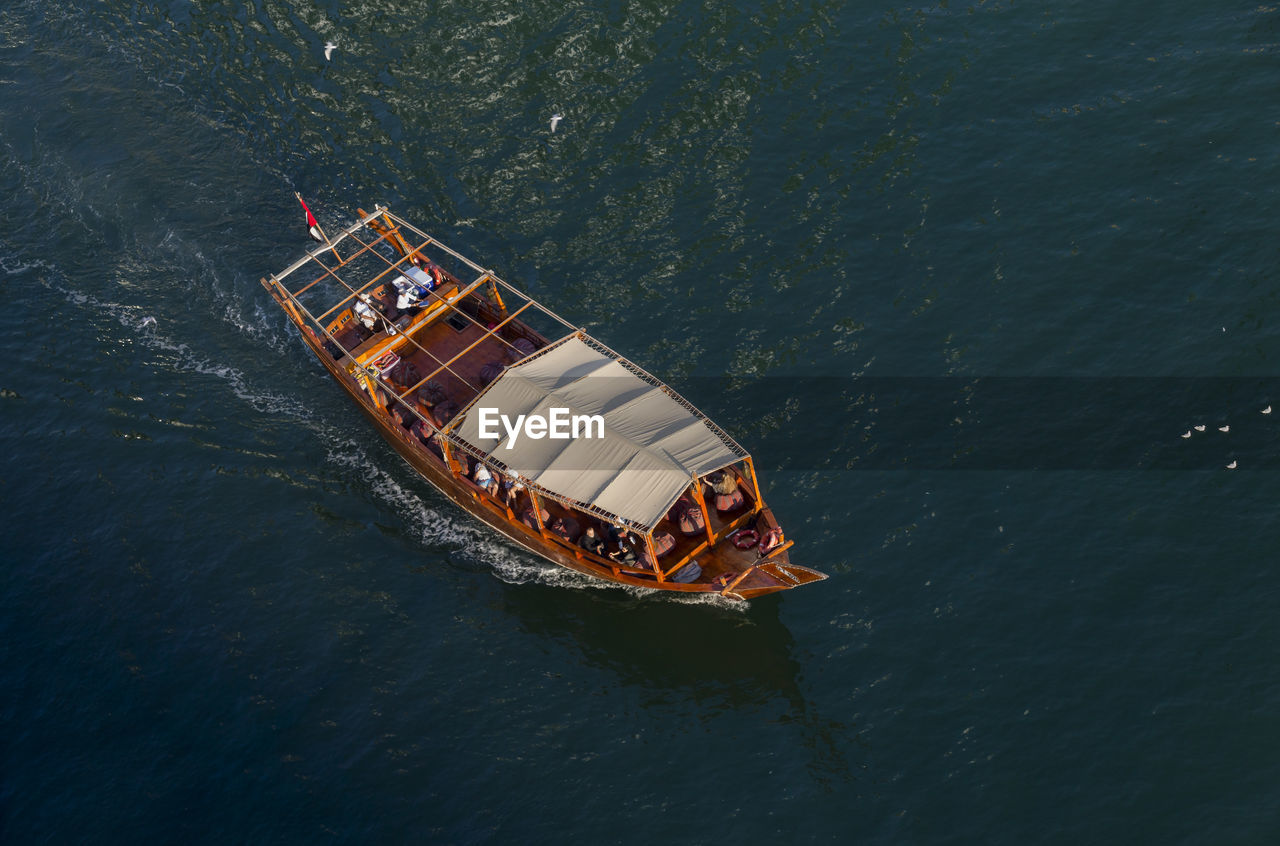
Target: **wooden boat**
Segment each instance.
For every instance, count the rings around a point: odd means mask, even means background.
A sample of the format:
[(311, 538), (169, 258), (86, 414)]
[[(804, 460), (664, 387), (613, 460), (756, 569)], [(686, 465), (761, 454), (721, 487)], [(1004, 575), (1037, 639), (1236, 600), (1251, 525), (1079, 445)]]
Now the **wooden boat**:
[(752, 459), (737, 443), (671, 389), (482, 267), (379, 206), (262, 283), (297, 326), (308, 346), (404, 459), (443, 494), (518, 545), (558, 565), (611, 582), (640, 588), (709, 593), (745, 600), (827, 578), (824, 574), (789, 562), (790, 541), (762, 499)]

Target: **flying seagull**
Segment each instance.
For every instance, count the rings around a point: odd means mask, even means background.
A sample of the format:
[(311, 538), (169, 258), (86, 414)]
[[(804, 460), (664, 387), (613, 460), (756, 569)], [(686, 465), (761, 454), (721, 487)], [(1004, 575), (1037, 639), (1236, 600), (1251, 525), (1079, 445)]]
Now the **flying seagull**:
[(1269, 414), (1272, 412), (1272, 408), (1269, 404), (1266, 408), (1261, 411), (1262, 414)]
[(156, 319), (152, 316), (146, 316), (142, 321), (139, 328), (147, 328), (145, 327), (156, 325)]
[(324, 54), (326, 61), (331, 60), (332, 52), (337, 49), (337, 45), (332, 42), (327, 42), (324, 46)]
[(556, 130), (557, 125), (563, 118), (563, 114), (557, 113), (551, 117), (550, 122), (550, 129), (553, 134)]
[(1181, 438), (1187, 439), (1191, 437), (1191, 431), (1189, 430), (1180, 436), (1183, 437)]
[(1204, 432), (1206, 428), (1205, 424), (1201, 424), (1194, 427), (1195, 431), (1200, 432)]
[(1225, 425), (1221, 427), (1219, 427), (1219, 431), (1224, 433), (1229, 432), (1230, 427), (1228, 426), (1230, 425)]
[(1226, 466), (1226, 469), (1236, 469), (1238, 461), (1234, 460)]

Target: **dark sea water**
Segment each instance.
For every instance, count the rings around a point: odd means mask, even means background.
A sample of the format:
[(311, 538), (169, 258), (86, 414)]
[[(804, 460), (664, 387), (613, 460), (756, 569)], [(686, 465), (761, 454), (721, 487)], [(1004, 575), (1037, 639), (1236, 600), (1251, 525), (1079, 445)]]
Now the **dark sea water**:
[[(0, 586), (0, 840), (6, 843), (462, 843), (1274, 844), (1280, 841), (1280, 524), (1280, 239), (1280, 8), (1252, 3), (613, 3), (391, 0), (99, 2), (9, 0), (0, 7), (0, 308), (3, 547)], [(414, 475), (333, 385), (257, 282), (309, 247), (294, 190), (334, 229), (361, 205), (386, 203), (667, 380), (751, 450), (799, 562), (832, 574), (829, 581), (743, 606), (626, 592), (556, 570), (488, 534)]]

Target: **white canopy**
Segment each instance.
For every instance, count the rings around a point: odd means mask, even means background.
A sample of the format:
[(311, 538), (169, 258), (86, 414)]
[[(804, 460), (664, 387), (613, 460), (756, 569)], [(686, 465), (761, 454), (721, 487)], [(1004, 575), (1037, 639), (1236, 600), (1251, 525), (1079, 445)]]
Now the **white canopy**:
[[(461, 440), (555, 495), (602, 509), (641, 527), (653, 527), (689, 486), (693, 478), (728, 466), (746, 455), (697, 412), (660, 385), (650, 383), (609, 354), (591, 347), (576, 334), (505, 370), (469, 408), (452, 432)], [(515, 428), (520, 415), (562, 420), (570, 438), (539, 437), (520, 426), (516, 436), (509, 438), (507, 424)], [(578, 415), (598, 415), (603, 418), (603, 433), (596, 424), (580, 425), (575, 438), (568, 419)], [(481, 435), (482, 413), (488, 422), (487, 437)], [(505, 414), (508, 424), (496, 421)]]

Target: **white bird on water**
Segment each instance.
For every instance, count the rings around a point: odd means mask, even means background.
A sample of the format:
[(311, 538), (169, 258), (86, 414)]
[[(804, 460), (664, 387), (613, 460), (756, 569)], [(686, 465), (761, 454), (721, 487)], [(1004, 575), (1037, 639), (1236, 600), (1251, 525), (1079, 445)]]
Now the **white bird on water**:
[(1181, 438), (1187, 439), (1191, 437), (1191, 431), (1189, 430), (1180, 436), (1183, 437)]
[(1194, 426), (1195, 431), (1200, 432), (1204, 432), (1206, 428), (1205, 424), (1202, 424)]
[(332, 42), (327, 42), (324, 46), (324, 54), (326, 61), (331, 60), (332, 52), (337, 49), (337, 45)]
[(1272, 412), (1272, 408), (1269, 404), (1266, 408), (1261, 411), (1262, 414), (1266, 415), (1271, 413)]
[(1234, 460), (1226, 466), (1226, 469), (1236, 469), (1238, 461)]
[(1221, 427), (1219, 427), (1219, 431), (1224, 433), (1229, 432), (1230, 428), (1229, 425), (1225, 425)]
[(550, 131), (554, 134), (556, 130), (557, 125), (563, 118), (563, 114), (557, 113), (551, 117), (550, 122)]

